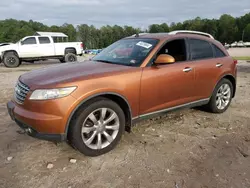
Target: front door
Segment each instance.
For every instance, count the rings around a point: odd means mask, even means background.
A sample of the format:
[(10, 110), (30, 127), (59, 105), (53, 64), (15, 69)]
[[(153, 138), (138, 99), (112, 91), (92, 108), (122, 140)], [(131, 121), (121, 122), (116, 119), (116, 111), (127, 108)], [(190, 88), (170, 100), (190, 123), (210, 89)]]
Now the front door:
[(172, 64), (158, 65), (154, 65), (143, 68), (141, 83), (140, 106), (140, 114), (141, 116), (145, 115), (170, 108), (178, 106), (192, 102), (194, 99), (195, 71), (192, 62), (186, 61), (188, 60), (186, 40), (184, 39), (177, 39), (166, 43), (157, 55), (164, 54), (169, 54), (175, 58), (176, 62)]
[(38, 46), (36, 39), (36, 37), (29, 37), (20, 42), (19, 47), (20, 55), (18, 55), (22, 58), (24, 58), (37, 57), (39, 55)]

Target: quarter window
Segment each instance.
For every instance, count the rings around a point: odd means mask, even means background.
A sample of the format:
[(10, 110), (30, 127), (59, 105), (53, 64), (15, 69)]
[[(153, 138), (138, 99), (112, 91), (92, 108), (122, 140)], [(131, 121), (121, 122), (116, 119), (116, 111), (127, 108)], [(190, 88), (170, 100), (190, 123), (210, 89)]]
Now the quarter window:
[(50, 39), (47, 37), (39, 37), (39, 43), (42, 44), (49, 44), (50, 43)]
[(213, 58), (213, 51), (212, 47), (209, 42), (197, 39), (190, 39), (189, 42), (190, 44), (190, 48), (192, 60), (197, 60), (202, 59)]
[(36, 40), (35, 37), (31, 37), (26, 39), (22, 42), (22, 45), (29, 45), (36, 44)]
[(215, 57), (219, 58), (220, 57), (225, 57), (226, 56), (223, 51), (216, 46), (217, 45), (212, 44), (213, 48), (214, 48), (215, 56)]

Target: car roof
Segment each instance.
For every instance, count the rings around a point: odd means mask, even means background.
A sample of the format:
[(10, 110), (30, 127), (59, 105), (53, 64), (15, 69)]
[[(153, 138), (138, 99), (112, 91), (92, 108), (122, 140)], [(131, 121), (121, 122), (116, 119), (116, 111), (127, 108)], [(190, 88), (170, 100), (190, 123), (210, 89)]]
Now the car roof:
[(152, 38), (159, 39), (159, 40), (163, 39), (172, 38), (170, 37), (177, 38), (173, 36), (183, 37), (189, 37), (193, 38), (194, 36), (203, 39), (214, 39), (214, 38), (211, 34), (199, 31), (189, 30), (177, 30), (167, 33), (141, 33), (135, 34), (127, 38), (135, 37)]
[(141, 33), (143, 34), (139, 34), (139, 36), (133, 35), (126, 38), (150, 38), (162, 40), (164, 39), (175, 38), (189, 38), (187, 37), (194, 38), (198, 38), (208, 40), (214, 40), (214, 39), (203, 35), (187, 33), (174, 34), (168, 33)]
[(227, 52), (224, 48), (222, 44), (218, 41), (211, 35), (210, 34), (197, 31), (190, 31), (180, 30), (179, 34), (178, 31), (174, 31), (169, 33), (143, 33), (137, 34), (127, 37), (126, 38), (126, 39), (139, 38), (145, 38), (163, 40), (175, 39), (182, 38), (191, 38), (203, 40), (207, 41), (214, 44), (222, 50), (227, 54)]

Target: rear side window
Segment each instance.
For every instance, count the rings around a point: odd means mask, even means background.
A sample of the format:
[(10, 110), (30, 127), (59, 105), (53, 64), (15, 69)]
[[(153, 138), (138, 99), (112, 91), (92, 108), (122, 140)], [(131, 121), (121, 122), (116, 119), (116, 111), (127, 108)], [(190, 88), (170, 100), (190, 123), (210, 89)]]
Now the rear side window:
[(29, 45), (36, 44), (36, 40), (35, 37), (31, 37), (29, 38), (28, 38), (23, 41), (22, 40), (22, 45)]
[(50, 39), (47, 37), (39, 37), (39, 43), (42, 44), (49, 44), (50, 43)]
[(219, 48), (215, 45), (213, 43), (212, 45), (214, 49), (215, 57), (217, 58), (221, 57), (225, 57), (226, 56), (224, 52)]
[(189, 39), (190, 48), (192, 60), (197, 60), (202, 59), (213, 58), (213, 51), (212, 47), (209, 42), (197, 39)]

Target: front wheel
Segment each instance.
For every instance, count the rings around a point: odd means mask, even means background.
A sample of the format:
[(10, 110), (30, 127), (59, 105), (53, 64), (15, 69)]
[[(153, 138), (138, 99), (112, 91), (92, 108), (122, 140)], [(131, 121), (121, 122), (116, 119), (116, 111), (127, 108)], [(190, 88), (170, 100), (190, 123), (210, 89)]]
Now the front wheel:
[(122, 110), (119, 105), (112, 101), (105, 98), (101, 98), (89, 105), (87, 105), (83, 108), (77, 113), (75, 118), (70, 127), (69, 134), (69, 140), (73, 147), (77, 149), (82, 153), (88, 156), (97, 156), (101, 155), (110, 151), (117, 145), (121, 138), (124, 131), (125, 125), (125, 116)]
[(3, 61), (4, 65), (9, 68), (13, 68), (17, 67), (21, 64), (20, 61), (19, 57), (14, 53), (12, 52), (7, 52), (4, 56)]
[(228, 108), (231, 102), (233, 93), (233, 86), (231, 82), (227, 79), (222, 79), (217, 85), (213, 93), (209, 103), (207, 106), (209, 111), (210, 111), (214, 113), (221, 113), (225, 112)]
[(65, 63), (65, 59), (64, 58), (60, 58), (59, 60), (61, 63)]

